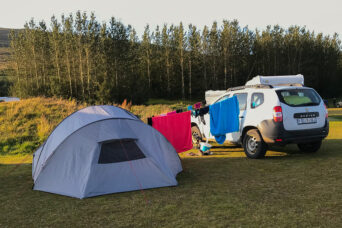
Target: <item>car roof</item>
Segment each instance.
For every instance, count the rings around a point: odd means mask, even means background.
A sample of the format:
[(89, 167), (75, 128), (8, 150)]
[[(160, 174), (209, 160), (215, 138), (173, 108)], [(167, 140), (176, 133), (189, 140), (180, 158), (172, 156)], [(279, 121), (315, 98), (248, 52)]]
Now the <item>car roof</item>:
[(230, 92), (234, 93), (238, 93), (244, 91), (259, 91), (261, 92), (267, 90), (275, 90), (292, 89), (311, 89), (313, 88), (302, 86), (275, 86), (272, 88), (258, 88), (250, 87), (233, 90), (229, 91), (228, 89), (227, 92), (225, 94)]

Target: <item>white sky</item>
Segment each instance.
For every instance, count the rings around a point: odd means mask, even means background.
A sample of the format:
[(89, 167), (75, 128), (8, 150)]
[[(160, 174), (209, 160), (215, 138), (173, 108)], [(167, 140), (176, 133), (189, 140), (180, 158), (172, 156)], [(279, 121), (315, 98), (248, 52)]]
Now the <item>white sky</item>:
[(224, 18), (229, 20), (236, 19), (239, 21), (241, 26), (248, 25), (252, 29), (258, 28), (262, 29), (269, 25), (279, 24), (284, 27), (292, 25), (305, 25), (308, 29), (332, 35), (336, 32), (341, 36), (342, 34), (342, 0), (227, 0), (170, 0), (166, 1), (162, 0), (0, 0), (0, 27), (13, 28), (21, 28), (26, 21), (33, 17), (37, 20), (44, 20), (50, 24), (50, 19), (53, 14), (59, 17), (63, 13), (68, 14), (78, 10), (90, 12), (94, 11), (99, 21), (108, 21), (111, 15), (120, 20), (125, 24), (130, 24), (141, 34), (146, 24), (150, 24), (153, 30), (156, 25), (171, 24), (171, 23), (178, 24), (181, 20), (185, 25), (192, 23), (202, 29), (204, 25), (211, 25), (214, 20), (221, 22)]

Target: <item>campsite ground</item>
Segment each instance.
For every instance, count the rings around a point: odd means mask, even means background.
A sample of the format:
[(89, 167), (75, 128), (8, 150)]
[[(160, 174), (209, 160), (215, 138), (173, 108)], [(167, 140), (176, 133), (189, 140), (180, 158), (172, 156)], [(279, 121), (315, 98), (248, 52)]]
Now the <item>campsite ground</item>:
[[(0, 155), (0, 227), (16, 226), (95, 226), (128, 227), (136, 226), (151, 227), (164, 227), (197, 226), (202, 227), (215, 226), (219, 227), (234, 226), (251, 226), (255, 227), (266, 226), (288, 227), (297, 226), (327, 226), (336, 227), (342, 223), (342, 218), (340, 214), (342, 210), (342, 122), (336, 121), (341, 119), (342, 109), (329, 110), (331, 114), (330, 131), (329, 136), (324, 142), (320, 151), (315, 154), (304, 154), (299, 152), (294, 145), (284, 148), (274, 148), (261, 160), (253, 160), (245, 158), (241, 148), (228, 145), (223, 146), (215, 145), (213, 156), (193, 157), (186, 156), (187, 152), (181, 155), (184, 171), (178, 175), (179, 186), (115, 194), (81, 200), (32, 190), (31, 163), (19, 165), (4, 163), (14, 163), (29, 162), (32, 157), (20, 153), (9, 155)], [(37, 123), (32, 122), (31, 126), (42, 121), (40, 115)], [(68, 110), (75, 108), (71, 105)]]

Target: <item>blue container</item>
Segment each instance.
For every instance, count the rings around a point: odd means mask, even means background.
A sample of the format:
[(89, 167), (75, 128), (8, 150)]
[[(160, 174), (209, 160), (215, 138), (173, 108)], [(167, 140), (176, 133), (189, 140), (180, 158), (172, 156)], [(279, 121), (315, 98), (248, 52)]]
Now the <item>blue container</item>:
[(208, 143), (202, 142), (200, 144), (200, 149), (202, 152), (206, 152), (209, 151), (212, 146)]

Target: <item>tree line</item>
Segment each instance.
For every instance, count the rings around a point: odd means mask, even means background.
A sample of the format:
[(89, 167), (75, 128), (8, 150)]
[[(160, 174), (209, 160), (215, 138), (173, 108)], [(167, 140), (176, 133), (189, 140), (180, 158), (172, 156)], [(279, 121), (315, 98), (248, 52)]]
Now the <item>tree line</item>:
[(93, 12), (89, 15), (79, 11), (74, 14), (62, 15), (60, 20), (53, 16), (49, 27), (44, 21), (36, 22), (32, 19), (24, 25), (24, 29), (10, 32), (11, 47), (16, 79), (10, 90), (12, 94), (22, 97), (35, 96), (55, 96), (96, 103), (121, 102), (124, 98), (141, 104), (149, 98), (196, 99), (203, 98), (204, 92), (209, 89), (217, 90), (242, 85), (248, 80), (257, 75), (282, 75), (303, 73), (306, 84), (316, 89), (323, 95), (329, 97), (341, 95), (340, 87), (342, 80), (342, 64), (340, 40), (337, 35), (328, 36), (310, 31), (304, 27), (292, 26), (286, 29), (279, 26), (269, 26), (263, 30), (251, 30), (247, 27), (241, 27), (237, 20), (229, 21), (225, 19), (220, 27), (216, 21), (210, 26), (205, 26), (200, 29), (192, 24), (186, 26), (182, 24), (157, 26), (153, 30), (147, 25), (140, 39), (132, 26), (126, 25), (112, 17), (109, 22), (98, 22)]

